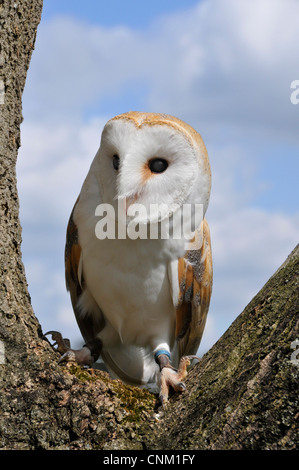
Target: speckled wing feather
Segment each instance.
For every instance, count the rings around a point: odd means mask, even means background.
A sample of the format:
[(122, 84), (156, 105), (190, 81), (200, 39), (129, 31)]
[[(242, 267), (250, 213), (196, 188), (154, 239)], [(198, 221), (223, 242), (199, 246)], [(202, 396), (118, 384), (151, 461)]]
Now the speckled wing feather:
[(197, 244), (195, 249), (187, 250), (184, 256), (178, 260), (179, 296), (179, 300), (176, 312), (176, 338), (178, 345), (178, 352), (180, 357), (184, 355), (196, 354), (198, 348), (201, 340), (206, 321), (211, 295), (213, 278), (212, 257), (209, 227), (207, 222), (204, 218), (200, 227), (195, 233), (195, 237), (192, 242)]
[(104, 325), (104, 320), (99, 308), (97, 310), (98, 315), (96, 316), (92, 314), (94, 312), (82, 312), (79, 307), (78, 302), (80, 297), (86, 289), (84, 280), (81, 253), (81, 248), (78, 237), (78, 230), (74, 220), (74, 213), (78, 200), (77, 200), (70, 216), (67, 228), (65, 251), (65, 276), (67, 289), (70, 293), (71, 300), (76, 319), (82, 335), (86, 342), (92, 342), (95, 338), (97, 333), (100, 332)]

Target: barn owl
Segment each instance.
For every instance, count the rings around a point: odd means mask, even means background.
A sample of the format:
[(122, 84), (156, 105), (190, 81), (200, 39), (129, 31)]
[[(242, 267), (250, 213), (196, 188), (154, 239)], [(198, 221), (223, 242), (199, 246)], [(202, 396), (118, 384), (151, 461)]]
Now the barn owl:
[[(111, 374), (127, 383), (141, 385), (157, 382), (163, 407), (168, 403), (169, 386), (176, 391), (185, 390), (186, 367), (197, 352), (205, 325), (212, 288), (212, 260), (209, 227), (204, 216), (208, 206), (211, 183), (211, 174), (207, 152), (201, 137), (191, 126), (172, 116), (152, 113), (130, 112), (111, 118), (103, 129), (100, 146), (91, 166), (69, 219), (65, 252), (66, 285), (69, 291), (76, 319), (86, 344), (81, 350), (73, 350), (63, 342), (61, 335), (58, 344), (65, 360), (73, 358), (79, 363), (92, 364), (101, 356)], [(202, 207), (202, 218), (193, 224), (188, 237), (175, 237), (169, 229), (169, 236), (125, 236), (123, 230), (135, 221), (135, 235), (141, 225), (146, 228), (145, 235), (150, 235), (149, 226), (156, 227), (166, 221), (174, 229), (175, 218), (181, 224), (182, 207)], [(120, 216), (115, 218), (116, 229), (111, 230), (112, 236), (96, 233), (101, 207), (107, 210), (106, 228), (116, 213), (122, 210), (122, 233), (119, 237)]]

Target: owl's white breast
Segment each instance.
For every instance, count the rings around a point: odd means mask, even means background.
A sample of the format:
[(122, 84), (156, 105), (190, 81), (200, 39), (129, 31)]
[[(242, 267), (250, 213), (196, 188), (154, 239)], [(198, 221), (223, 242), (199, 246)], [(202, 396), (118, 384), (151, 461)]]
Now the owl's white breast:
[(95, 227), (98, 219), (95, 215), (95, 209), (100, 202), (100, 197), (98, 187), (95, 179), (90, 173), (83, 186), (80, 198), (75, 210), (74, 219), (79, 229), (79, 240), (82, 250), (82, 261), (84, 278), (88, 289), (103, 312), (106, 319), (106, 327), (100, 334), (106, 348), (118, 341), (124, 344), (132, 344), (143, 347), (150, 345), (154, 349), (157, 345), (166, 341), (172, 344), (174, 340), (175, 311), (168, 273), (170, 262), (182, 255), (182, 241), (141, 239), (131, 240), (128, 236), (125, 240), (113, 239), (99, 240), (95, 234)]

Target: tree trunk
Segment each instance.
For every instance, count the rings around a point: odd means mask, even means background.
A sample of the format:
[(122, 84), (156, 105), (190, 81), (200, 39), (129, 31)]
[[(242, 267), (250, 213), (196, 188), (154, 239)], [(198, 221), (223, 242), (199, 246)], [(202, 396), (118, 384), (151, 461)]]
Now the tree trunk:
[[(127, 449), (164, 449), (293, 449), (298, 443), (295, 425), (298, 408), (297, 397), (298, 363), (297, 359), (298, 319), (298, 275), (299, 251), (298, 246), (287, 261), (252, 301), (224, 335), (191, 371), (187, 380), (187, 392), (171, 398), (169, 409), (163, 413), (156, 397), (147, 391), (110, 379), (105, 372), (96, 371), (95, 375), (74, 365), (58, 366), (57, 354), (43, 337), (41, 328), (32, 310), (21, 255), (21, 233), (15, 169), (18, 149), (20, 145), (20, 125), (22, 118), (21, 99), (42, 8), (42, 0), (0, 0), (1, 35), (0, 44), (0, 172), (1, 176), (0, 197), (1, 204), (0, 233), (0, 449)], [(4, 84), (4, 101), (1, 93)]]
[(19, 220), (19, 205), (16, 184), (16, 163), (17, 155), (20, 144), (20, 126), (22, 119), (22, 104), (21, 100), (32, 51), (34, 47), (37, 26), (40, 20), (42, 5), (42, 0), (25, 0), (21, 1), (1, 0), (0, 5), (0, 22), (1, 26), (0, 49), (0, 87), (1, 91), (0, 102), (0, 195), (0, 319), (0, 329), (1, 351), (5, 350), (6, 367), (1, 369), (3, 373), (10, 364), (20, 367), (24, 357), (39, 343), (39, 336), (40, 330), (31, 306), (21, 255), (21, 230)]

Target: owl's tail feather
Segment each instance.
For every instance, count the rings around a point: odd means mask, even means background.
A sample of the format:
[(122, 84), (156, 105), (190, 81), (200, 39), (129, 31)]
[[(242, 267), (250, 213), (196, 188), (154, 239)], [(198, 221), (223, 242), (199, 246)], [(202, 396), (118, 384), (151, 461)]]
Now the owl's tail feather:
[(107, 350), (103, 349), (101, 355), (101, 356), (109, 371), (112, 377), (121, 379), (123, 381), (128, 384), (137, 385), (145, 385), (149, 383), (155, 383), (157, 379), (157, 375), (159, 371), (159, 367), (155, 362), (153, 354), (150, 349), (133, 346), (128, 346), (121, 344)]

